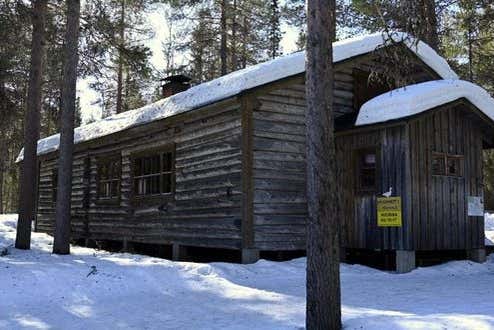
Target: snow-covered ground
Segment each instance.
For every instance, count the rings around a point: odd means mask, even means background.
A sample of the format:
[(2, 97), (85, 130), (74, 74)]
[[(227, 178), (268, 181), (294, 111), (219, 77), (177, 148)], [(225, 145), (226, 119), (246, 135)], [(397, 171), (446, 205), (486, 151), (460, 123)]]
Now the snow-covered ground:
[(494, 246), (494, 213), (486, 213), (485, 216), (485, 244), (487, 245)]
[[(202, 264), (171, 261), (138, 255), (109, 253), (86, 248), (73, 247), (71, 256), (59, 256), (50, 254), (52, 238), (44, 234), (33, 233), (32, 251), (22, 251), (9, 248), (9, 254), (0, 257), (0, 328), (11, 329), (25, 328), (42, 329), (111, 329), (115, 328), (134, 329), (299, 329), (304, 327), (305, 291), (305, 258), (282, 262), (261, 261), (252, 265), (244, 265), (221, 263)], [(408, 274), (399, 275), (359, 266), (342, 265), (343, 322), (346, 329), (494, 329), (494, 258), (492, 255), (485, 264), (476, 264), (468, 261), (454, 262), (438, 266), (418, 269)], [(0, 248), (12, 245), (15, 235), (15, 216), (0, 216)]]

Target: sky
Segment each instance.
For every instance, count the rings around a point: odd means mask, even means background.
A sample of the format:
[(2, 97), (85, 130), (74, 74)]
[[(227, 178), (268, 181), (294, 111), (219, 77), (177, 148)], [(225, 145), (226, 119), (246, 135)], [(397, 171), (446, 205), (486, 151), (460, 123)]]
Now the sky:
[[(154, 33), (154, 37), (147, 41), (146, 44), (152, 51), (151, 64), (157, 71), (163, 71), (165, 67), (165, 60), (162, 51), (162, 43), (167, 39), (168, 33), (168, 29), (166, 24), (164, 7), (157, 6), (155, 10), (151, 11), (147, 17), (148, 23)], [(80, 102), (82, 119), (83, 124), (89, 121), (97, 120), (101, 118), (101, 108), (98, 103), (99, 94), (90, 88), (91, 77), (84, 79), (80, 79), (77, 84), (77, 91)], [(281, 42), (281, 47), (284, 54), (288, 54), (296, 50), (296, 42), (298, 35), (298, 30), (283, 23), (281, 27), (283, 35)], [(158, 86), (159, 81), (155, 82)]]

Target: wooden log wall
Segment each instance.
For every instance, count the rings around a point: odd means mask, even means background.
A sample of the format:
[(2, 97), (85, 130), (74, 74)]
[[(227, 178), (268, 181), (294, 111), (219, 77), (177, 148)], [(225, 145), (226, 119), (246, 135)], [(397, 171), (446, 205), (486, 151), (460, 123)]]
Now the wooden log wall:
[[(241, 248), (241, 169), (242, 165), (241, 148), (241, 125), (240, 106), (238, 102), (222, 107), (200, 111), (131, 130), (120, 136), (80, 146), (75, 156), (72, 201), (72, 237), (108, 240), (123, 240), (159, 244), (177, 243), (187, 245), (226, 248)], [(161, 199), (150, 199), (143, 202), (135, 202), (132, 195), (132, 154), (152, 148), (172, 145), (176, 148), (176, 192), (173, 200)], [(97, 159), (120, 155), (122, 163), (121, 198), (117, 203), (107, 203), (97, 200)], [(52, 183), (52, 169), (56, 166), (54, 158), (42, 160), (40, 183), (40, 201), (38, 211), (38, 230), (52, 233), (54, 220), (54, 204), (51, 199)], [(89, 189), (84, 190), (84, 173), (88, 173)], [(88, 200), (84, 209), (84, 194)]]
[[(243, 100), (232, 100), (120, 132), (76, 146), (74, 166), (72, 221), (73, 237), (164, 244), (176, 243), (186, 245), (225, 248), (254, 248), (262, 250), (294, 250), (305, 249), (306, 204), (305, 189), (305, 87), (302, 74), (295, 83), (280, 82), (283, 87), (263, 86), (252, 93), (239, 97)], [(171, 145), (176, 149), (176, 191), (173, 199), (150, 199), (146, 202), (135, 202), (132, 191), (132, 155), (150, 148)], [(398, 247), (409, 246), (405, 238), (399, 230), (382, 230), (371, 227), (372, 201), (363, 199), (352, 205), (354, 198), (344, 199), (346, 216), (351, 218), (346, 227), (345, 241), (353, 247)], [(375, 65), (373, 56), (363, 56), (337, 64), (335, 75), (335, 117), (356, 113), (354, 106), (354, 68), (365, 69)], [(116, 203), (104, 203), (97, 200), (97, 165), (99, 158), (120, 155), (122, 164), (121, 197)], [(37, 229), (52, 233), (54, 220), (54, 204), (52, 200), (52, 171), (56, 164), (56, 152), (41, 158), (40, 196)], [(337, 147), (342, 158), (342, 151), (374, 140), (387, 150), (383, 157), (393, 157), (402, 162), (404, 156), (404, 130), (390, 129), (381, 134), (339, 138)], [(388, 188), (389, 184), (398, 185), (397, 179), (405, 175), (405, 170), (388, 167), (385, 173), (390, 179), (382, 184)], [(418, 68), (419, 81), (436, 78), (429, 71)], [(364, 226), (356, 220), (356, 210), (366, 219)], [(350, 197), (350, 190), (342, 188), (342, 196)], [(351, 160), (343, 158), (344, 171)], [(247, 105), (250, 109), (247, 115), (242, 112)], [(249, 173), (252, 179), (248, 181), (244, 173)], [(350, 177), (345, 184), (352, 188)]]
[[(459, 105), (447, 107), (415, 120), (410, 123), (410, 135), (412, 179), (412, 214), (413, 242), (416, 250), (455, 249), (463, 249), (480, 248), (484, 246), (484, 217), (467, 217), (468, 206), (467, 201), (468, 196), (483, 196), (482, 147), (482, 132), (472, 119), (466, 115), (465, 108)], [(440, 176), (432, 175), (432, 152), (438, 152), (464, 156), (462, 177)]]
[(258, 97), (258, 105), (253, 114), (253, 167), (254, 189), (253, 209), (254, 217), (254, 237), (255, 247), (262, 250), (290, 250), (305, 249), (305, 230), (307, 210), (305, 191), (305, 112), (306, 106), (304, 84), (296, 84)]
[[(58, 170), (56, 159), (52, 158), (41, 163), (39, 179), (39, 189), (38, 210), (36, 224), (36, 230), (43, 232), (47, 232), (52, 233), (54, 228), (55, 202), (54, 196), (56, 189), (56, 182), (53, 182), (54, 175)], [(85, 193), (86, 189), (85, 181), (87, 169), (86, 154), (79, 154), (74, 157), (73, 167), (72, 192), (71, 197), (72, 231), (78, 236), (84, 232), (86, 209)]]
[[(306, 109), (305, 86), (302, 81), (279, 89), (257, 96), (257, 105), (253, 112), (253, 162), (254, 196), (253, 200), (254, 234), (255, 247), (261, 250), (305, 250), (306, 219), (307, 215), (306, 194), (305, 133), (305, 113)], [(338, 70), (335, 74), (335, 88), (334, 92), (335, 116), (338, 117), (353, 112), (353, 78), (351, 68)]]

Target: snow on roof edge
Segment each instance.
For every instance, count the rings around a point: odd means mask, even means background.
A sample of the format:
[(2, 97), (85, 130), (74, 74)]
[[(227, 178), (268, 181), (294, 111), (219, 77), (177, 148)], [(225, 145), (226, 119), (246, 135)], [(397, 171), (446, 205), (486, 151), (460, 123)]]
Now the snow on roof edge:
[[(237, 95), (244, 91), (305, 72), (305, 50), (288, 55), (284, 56), (237, 71), (213, 80), (194, 86), (187, 90), (143, 107), (108, 117), (96, 122), (76, 128), (74, 134), (74, 144), (98, 138), (142, 124), (165, 118), (202, 107)], [(333, 43), (333, 62), (337, 62), (368, 53), (388, 44), (389, 37), (396, 42), (404, 42), (418, 57), (444, 79), (457, 79), (458, 77), (448, 64), (445, 59), (440, 56), (429, 46), (423, 42), (416, 42), (405, 33), (397, 32), (390, 36), (385, 36), (380, 32), (373, 34), (351, 38)], [(56, 134), (38, 141), (37, 154), (41, 155), (56, 151), (59, 145), (60, 135)], [(23, 148), (17, 158), (16, 162), (23, 160)]]
[(494, 100), (486, 90), (479, 86), (468, 81), (448, 79), (449, 80), (442, 80), (430, 81), (403, 87), (380, 95), (364, 103), (360, 109), (355, 126), (361, 126), (375, 124), (408, 117), (415, 115), (462, 98), (466, 98), (470, 102), (489, 118), (494, 121)]

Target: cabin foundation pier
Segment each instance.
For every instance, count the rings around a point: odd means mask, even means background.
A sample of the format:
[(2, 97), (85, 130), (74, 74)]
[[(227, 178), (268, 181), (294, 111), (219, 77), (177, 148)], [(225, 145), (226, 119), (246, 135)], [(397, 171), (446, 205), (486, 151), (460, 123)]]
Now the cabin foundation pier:
[(411, 271), (416, 268), (416, 260), (415, 251), (407, 250), (397, 250), (396, 253), (396, 272), (399, 273), (407, 273)]
[(242, 249), (241, 252), (241, 263), (244, 264), (249, 264), (254, 263), (258, 261), (260, 257), (260, 251), (257, 249)]
[(188, 255), (187, 253), (187, 249), (185, 246), (177, 244), (172, 244), (172, 260), (175, 261), (184, 261), (186, 260)]
[(486, 250), (482, 248), (478, 249), (473, 249), (467, 250), (467, 256), (469, 260), (479, 263), (484, 263), (486, 260)]

